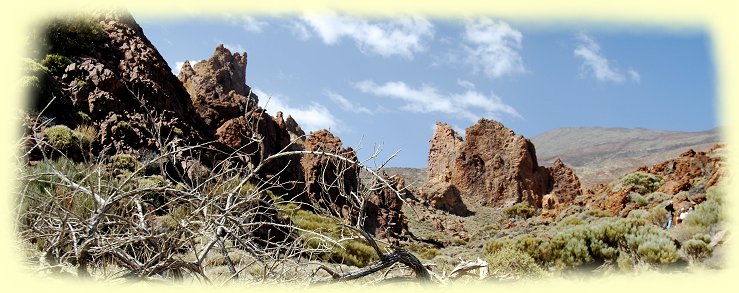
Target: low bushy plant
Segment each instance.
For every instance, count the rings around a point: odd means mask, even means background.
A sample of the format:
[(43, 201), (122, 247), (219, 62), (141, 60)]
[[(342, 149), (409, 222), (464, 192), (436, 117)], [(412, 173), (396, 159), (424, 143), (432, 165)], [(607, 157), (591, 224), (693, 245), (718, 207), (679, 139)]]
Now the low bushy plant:
[(632, 263), (665, 264), (674, 262), (678, 260), (677, 249), (667, 232), (643, 219), (634, 217), (630, 218), (600, 218), (589, 223), (579, 223), (579, 218), (570, 216), (566, 220), (576, 222), (571, 225), (560, 224), (553, 226), (553, 231), (546, 237), (537, 237), (525, 234), (509, 239), (502, 238), (489, 241), (484, 248), (483, 253), (490, 254), (507, 247), (513, 247), (525, 253), (544, 266), (552, 266), (562, 269), (578, 267), (596, 260), (610, 262), (616, 261), (623, 253), (633, 257)]
[(64, 152), (65, 151), (73, 150), (74, 148), (78, 146), (77, 139), (73, 132), (70, 128), (65, 125), (55, 125), (45, 129), (43, 133), (48, 142), (53, 148)]
[(94, 126), (83, 124), (76, 127), (73, 133), (77, 141), (82, 149), (88, 150), (97, 139), (98, 131)]
[(635, 191), (641, 194), (645, 194), (653, 192), (659, 188), (663, 182), (662, 178), (658, 176), (648, 173), (639, 171), (631, 173), (621, 178), (620, 183), (613, 189), (616, 191), (626, 188), (633, 187)]
[(721, 203), (715, 199), (709, 199), (704, 202), (700, 204), (696, 205), (694, 211), (689, 214), (688, 215), (683, 222), (683, 224), (692, 225), (697, 225), (708, 228), (720, 222), (724, 219)]
[(636, 203), (638, 207), (643, 207), (647, 205), (648, 205), (649, 202), (647, 198), (644, 196), (638, 193), (633, 192), (629, 194), (630, 201)]
[(135, 171), (141, 167), (141, 163), (132, 155), (128, 154), (118, 154), (111, 157), (111, 161), (113, 168), (121, 170), (126, 170), (131, 172)]
[(59, 54), (52, 53), (45, 56), (41, 63), (44, 66), (53, 74), (59, 75), (62, 74), (67, 66), (72, 63), (72, 60), (64, 56)]
[(87, 114), (85, 112), (79, 111), (77, 112), (77, 116), (81, 122), (81, 124), (89, 124), (91, 120), (91, 117)]
[(42, 46), (50, 53), (56, 53), (68, 56), (73, 56), (83, 54), (89, 54), (88, 52), (106, 36), (98, 20), (91, 15), (81, 14), (75, 14), (51, 19), (46, 26), (45, 34)]
[(690, 261), (695, 262), (702, 261), (712, 254), (712, 249), (709, 245), (711, 241), (710, 237), (706, 234), (699, 234), (692, 239), (685, 241), (682, 245), (683, 251)]
[(532, 207), (526, 202), (521, 202), (505, 209), (505, 214), (510, 218), (519, 218), (528, 219), (536, 214), (536, 208)]
[(505, 275), (516, 278), (537, 278), (545, 276), (546, 273), (529, 254), (523, 252), (513, 247), (507, 246), (485, 255), (485, 258), (488, 263), (489, 272), (494, 275)]
[[(362, 239), (353, 239), (341, 241), (340, 245), (336, 245), (325, 240), (314, 237), (309, 233), (299, 231), (298, 234), (307, 236), (307, 246), (313, 249), (325, 248), (327, 251), (320, 253), (319, 256), (323, 260), (355, 266), (362, 267), (378, 260), (377, 254), (371, 246)], [(340, 224), (340, 219), (312, 213), (312, 212), (299, 209), (293, 204), (285, 204), (280, 206), (281, 213), (288, 216), (293, 224), (298, 228), (337, 239), (352, 231)]]

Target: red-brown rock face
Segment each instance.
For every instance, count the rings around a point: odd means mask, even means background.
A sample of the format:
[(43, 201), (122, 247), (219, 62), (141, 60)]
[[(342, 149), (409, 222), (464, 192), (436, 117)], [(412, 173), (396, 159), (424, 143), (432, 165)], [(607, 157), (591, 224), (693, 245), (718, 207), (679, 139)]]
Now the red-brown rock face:
[(245, 83), (246, 68), (247, 62), (246, 54), (232, 53), (221, 44), (216, 49), (213, 55), (207, 60), (196, 63), (193, 68), (187, 60), (183, 66), (178, 77), (192, 98), (192, 102), (198, 114), (202, 117), (206, 124), (217, 129), (227, 121), (244, 115), (247, 110), (254, 108), (258, 101), (257, 97)]
[[(65, 90), (65, 96), (58, 98), (71, 108), (57, 108), (68, 113), (54, 113), (56, 107), (50, 107), (46, 114), (61, 117), (56, 122), (74, 127), (77, 124), (87, 124), (99, 130), (99, 149), (107, 149), (111, 153), (127, 153), (138, 154), (142, 149), (158, 150), (163, 142), (157, 140), (153, 133), (157, 133), (164, 137), (177, 137), (195, 144), (211, 139), (203, 121), (196, 115), (188, 94), (174, 75), (164, 59), (144, 35), (142, 29), (127, 12), (107, 12), (88, 15), (97, 20), (102, 30), (101, 40), (90, 46), (89, 51), (67, 56), (73, 61), (60, 76), (55, 77)], [(69, 118), (76, 116), (68, 114), (82, 113), (90, 119)]]
[[(675, 194), (681, 191), (686, 191), (693, 187), (697, 183), (697, 179), (703, 179), (705, 185), (704, 190), (715, 184), (717, 180), (711, 180), (719, 170), (719, 162), (718, 157), (711, 156), (705, 152), (696, 152), (691, 149), (681, 154), (678, 158), (654, 165), (649, 168), (642, 167), (641, 170), (663, 177), (664, 182), (657, 191), (671, 194)], [(714, 147), (712, 153), (718, 148)]]
[[(692, 149), (682, 153), (679, 157), (651, 166), (643, 166), (633, 171), (654, 174), (663, 181), (655, 192), (665, 193), (672, 196), (672, 201), (675, 206), (688, 207), (705, 200), (707, 190), (718, 183), (724, 174), (721, 164), (721, 157), (717, 152), (722, 148), (717, 145), (708, 152), (696, 152)], [(630, 203), (629, 194), (639, 192), (636, 188), (629, 186), (619, 189), (607, 184), (601, 184), (586, 192), (590, 199), (584, 204), (608, 211), (615, 215), (626, 216), (630, 210), (635, 208), (634, 203)], [(650, 207), (660, 202), (654, 202), (645, 207)], [(687, 196), (678, 195), (687, 190)]]
[(581, 184), (579, 179), (572, 169), (564, 164), (559, 158), (556, 159), (552, 166), (548, 167), (549, 173), (552, 178), (552, 190), (549, 192), (556, 195), (556, 203), (561, 206), (566, 206), (572, 203), (577, 195), (581, 195), (583, 193)]
[(381, 238), (389, 238), (398, 239), (408, 229), (407, 225), (407, 221), (402, 211), (403, 200), (397, 195), (404, 193), (404, 180), (400, 176), (385, 177), (390, 186), (385, 185), (370, 189), (372, 190), (365, 208), (364, 230)]
[[(353, 198), (352, 192), (356, 194), (358, 187), (358, 165), (335, 158), (317, 154), (307, 154), (302, 157), (301, 162), (304, 174), (305, 190), (304, 201), (310, 204), (316, 209), (324, 209), (336, 216), (342, 217), (354, 223), (358, 212), (356, 208), (360, 204), (348, 202)], [(305, 151), (317, 151), (337, 154), (352, 160), (356, 160), (356, 154), (352, 148), (344, 148), (340, 139), (327, 130), (312, 132), (305, 140)]]
[[(258, 98), (245, 83), (247, 59), (245, 53), (232, 53), (220, 44), (211, 57), (192, 66), (186, 61), (178, 76), (190, 96), (196, 112), (209, 127), (219, 142), (233, 149), (237, 149), (248, 156), (249, 161), (254, 167), (268, 157), (284, 150), (302, 150), (302, 136), (296, 144), (291, 144), (293, 139), (304, 135), (292, 118), (288, 117), (286, 122), (279, 111), (274, 118), (257, 105)], [(302, 170), (299, 155), (281, 158), (263, 168), (263, 176), (271, 178), (279, 174), (278, 184), (284, 185), (292, 196), (299, 194), (302, 189)]]
[[(537, 207), (542, 207), (542, 196), (553, 191), (566, 193), (563, 198), (574, 197), (573, 192), (580, 189), (579, 181), (572, 170), (563, 165), (555, 165), (551, 170), (538, 165), (534, 145), (529, 141), (496, 121), (481, 118), (477, 123), (466, 130), (465, 140), (461, 139), (451, 128), (443, 124), (437, 124), (437, 129), (430, 143), (431, 147), (429, 158), (429, 179), (425, 190), (429, 191), (436, 181), (448, 182), (459, 190), (465, 200), (475, 200), (485, 205), (499, 207), (512, 205), (518, 202), (526, 201)], [(428, 197), (440, 197), (430, 192)], [(555, 171), (555, 178), (549, 173)]]
[(444, 123), (436, 122), (436, 129), (429, 143), (430, 144), (429, 157), (429, 164), (427, 170), (428, 174), (428, 178), (437, 178), (443, 181), (451, 181), (453, 168), (452, 168), (458, 148), (462, 145), (463, 141), (460, 135), (450, 126)]

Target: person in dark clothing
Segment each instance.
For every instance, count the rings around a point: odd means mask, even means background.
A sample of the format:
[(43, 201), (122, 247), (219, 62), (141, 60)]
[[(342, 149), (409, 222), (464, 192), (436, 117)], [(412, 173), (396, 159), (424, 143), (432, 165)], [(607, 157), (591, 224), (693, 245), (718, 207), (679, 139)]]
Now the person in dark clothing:
[(673, 204), (670, 202), (665, 208), (668, 212), (668, 213), (666, 217), (666, 222), (664, 226), (665, 229), (669, 229), (671, 227), (673, 218), (674, 216), (674, 212), (675, 212)]

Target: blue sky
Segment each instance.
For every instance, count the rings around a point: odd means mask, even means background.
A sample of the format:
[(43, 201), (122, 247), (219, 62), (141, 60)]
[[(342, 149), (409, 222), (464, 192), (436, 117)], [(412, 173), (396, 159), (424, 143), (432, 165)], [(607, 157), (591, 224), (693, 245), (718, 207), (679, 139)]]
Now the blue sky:
[(446, 122), (462, 132), (481, 117), (499, 120), (517, 133), (531, 137), (559, 127), (637, 127), (663, 130), (696, 131), (717, 127), (715, 78), (710, 35), (699, 29), (680, 31), (657, 27), (529, 24), (525, 22), (493, 18), (437, 19), (415, 16), (367, 19), (334, 13), (280, 17), (225, 15), (207, 18), (155, 19), (137, 19), (146, 34), (176, 73), (183, 60), (195, 61), (209, 58), (217, 45), (223, 43), (231, 51), (248, 52), (247, 83), (260, 95), (260, 103), (272, 114), (279, 110), (292, 115), (305, 131), (329, 128), (347, 145), (359, 150), (360, 159), (368, 158), (376, 146), (382, 146), (381, 160), (400, 150), (389, 166), (426, 167), (428, 144), (436, 121)]

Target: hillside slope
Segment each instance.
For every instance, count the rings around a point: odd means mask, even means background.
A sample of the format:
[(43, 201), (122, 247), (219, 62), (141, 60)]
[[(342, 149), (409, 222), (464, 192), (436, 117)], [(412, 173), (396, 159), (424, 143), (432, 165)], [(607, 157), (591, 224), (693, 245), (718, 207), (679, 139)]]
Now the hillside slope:
[(619, 177), (625, 173), (641, 166), (654, 164), (675, 157), (688, 149), (707, 150), (712, 146), (721, 141), (719, 128), (698, 132), (659, 131), (640, 128), (633, 129), (621, 128), (558, 128), (534, 137), (530, 140), (535, 144), (538, 160), (543, 164), (548, 165), (552, 163), (559, 157), (568, 165), (574, 169), (585, 186), (591, 186), (598, 183), (604, 183)]

